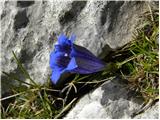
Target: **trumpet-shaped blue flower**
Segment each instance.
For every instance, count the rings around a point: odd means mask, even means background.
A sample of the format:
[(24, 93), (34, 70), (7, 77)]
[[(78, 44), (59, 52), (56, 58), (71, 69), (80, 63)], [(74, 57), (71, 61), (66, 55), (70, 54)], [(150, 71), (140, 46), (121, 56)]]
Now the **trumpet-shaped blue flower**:
[(96, 72), (103, 70), (105, 66), (104, 62), (103, 62), (90, 52), (90, 51), (83, 47), (76, 45), (73, 43), (75, 39), (76, 36), (74, 35), (71, 36), (70, 39), (68, 38), (63, 34), (62, 34), (58, 37), (58, 41), (55, 45), (55, 47), (53, 51), (51, 52), (50, 57), (50, 67), (52, 70), (52, 74), (51, 79), (54, 84), (56, 84), (60, 78), (62, 74), (67, 73), (75, 73), (84, 74), (88, 74)]

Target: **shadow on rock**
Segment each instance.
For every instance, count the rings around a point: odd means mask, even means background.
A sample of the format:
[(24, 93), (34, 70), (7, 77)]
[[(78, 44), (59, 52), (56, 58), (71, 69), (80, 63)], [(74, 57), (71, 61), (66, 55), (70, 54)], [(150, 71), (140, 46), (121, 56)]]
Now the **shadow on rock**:
[(109, 81), (102, 85), (101, 89), (104, 91), (102, 96), (101, 103), (104, 107), (109, 117), (110, 115), (113, 119), (124, 118), (126, 116), (128, 117), (132, 115), (136, 110), (136, 109), (140, 109), (139, 108), (143, 102), (143, 99), (137, 97), (138, 95), (139, 94), (134, 91), (130, 90), (128, 84), (126, 80), (123, 80), (119, 78), (112, 79), (114, 80)]

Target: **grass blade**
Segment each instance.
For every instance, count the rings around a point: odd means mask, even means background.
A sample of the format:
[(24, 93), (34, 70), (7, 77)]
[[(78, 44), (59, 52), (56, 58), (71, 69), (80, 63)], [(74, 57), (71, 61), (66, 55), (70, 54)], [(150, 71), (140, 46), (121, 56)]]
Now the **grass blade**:
[(13, 50), (12, 53), (14, 57), (14, 58), (16, 61), (18, 65), (22, 72), (25, 76), (27, 78), (36, 86), (38, 85), (34, 82), (33, 78), (32, 80), (29, 74), (25, 68), (23, 66), (16, 56)]
[(62, 109), (60, 113), (53, 118), (56, 119), (57, 119), (61, 117), (64, 112), (68, 110), (71, 106), (77, 99), (78, 98), (74, 98), (69, 104), (64, 107), (64, 109)]
[(23, 83), (27, 85), (34, 86), (34, 85), (26, 82), (19, 79), (15, 76), (11, 76), (11, 75), (3, 71), (2, 73), (4, 74), (11, 79), (13, 79), (19, 82)]

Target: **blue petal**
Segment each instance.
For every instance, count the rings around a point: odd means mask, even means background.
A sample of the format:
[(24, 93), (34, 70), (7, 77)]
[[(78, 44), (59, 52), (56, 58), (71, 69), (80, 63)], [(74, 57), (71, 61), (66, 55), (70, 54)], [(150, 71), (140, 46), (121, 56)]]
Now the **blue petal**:
[(70, 60), (69, 56), (65, 56), (66, 53), (64, 52), (55, 52), (53, 51), (50, 55), (50, 65), (51, 69), (55, 69), (53, 68), (58, 67), (65, 69), (63, 68), (66, 68)]
[(70, 60), (70, 61), (66, 69), (64, 70), (68, 71), (71, 71), (78, 67), (78, 66), (74, 57)]
[(88, 74), (100, 71), (104, 69), (105, 68), (105, 64), (102, 64), (104, 63), (100, 61), (100, 62), (89, 60), (91, 59), (87, 59), (82, 57), (76, 57), (75, 59), (75, 63), (73, 63), (77, 65), (77, 67), (76, 67), (69, 72), (72, 72), (82, 74)]
[(76, 37), (73, 33), (70, 38), (70, 41), (73, 43), (75, 41)]
[(67, 73), (67, 72), (83, 74), (88, 74), (100, 71), (104, 69), (105, 65), (106, 64), (99, 59), (93, 54), (90, 51), (83, 47), (73, 44), (74, 41), (76, 37), (75, 35), (72, 35), (69, 40), (64, 34), (61, 34), (58, 38), (58, 44), (55, 45), (55, 50), (51, 52), (50, 57), (50, 66), (52, 70), (52, 74), (51, 79), (55, 85), (60, 78), (63, 73)]
[(58, 38), (58, 45), (65, 46), (71, 46), (71, 41), (63, 34), (61, 34)]
[(72, 47), (71, 56), (72, 57), (78, 57), (86, 59), (93, 61), (98, 62), (102, 64), (106, 64), (103, 62), (88, 50), (85, 48), (74, 44)]
[(51, 79), (54, 84), (56, 84), (60, 78), (61, 74), (61, 70), (57, 69), (54, 69), (52, 72)]
[(56, 56), (54, 51), (52, 51), (50, 55), (50, 68), (53, 69), (56, 64), (55, 63)]
[(58, 52), (64, 52), (70, 54), (71, 50), (71, 47), (69, 46), (64, 46), (66, 47), (59, 45), (55, 45), (54, 48), (55, 50), (53, 51)]

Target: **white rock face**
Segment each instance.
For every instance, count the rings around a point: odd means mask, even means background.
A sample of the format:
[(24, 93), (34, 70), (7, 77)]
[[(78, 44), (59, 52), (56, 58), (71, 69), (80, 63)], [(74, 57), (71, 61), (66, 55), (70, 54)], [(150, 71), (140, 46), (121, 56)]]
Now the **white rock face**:
[(66, 118), (68, 119), (69, 118), (73, 119), (74, 117), (74, 119), (81, 118), (91, 118), (89, 119), (98, 118), (106, 118), (107, 116), (104, 106), (101, 105), (100, 101), (102, 98), (103, 90), (100, 89), (102, 88), (98, 88), (91, 94), (89, 94), (83, 97), (74, 108), (67, 116)]
[[(31, 76), (36, 82), (43, 84), (47, 81), (51, 73), (49, 66), (49, 55), (53, 48), (54, 43), (56, 42), (57, 36), (62, 32), (69, 34), (73, 33), (77, 35), (76, 43), (85, 47), (98, 56), (103, 57), (110, 51), (122, 46), (130, 41), (132, 33), (137, 24), (138, 20), (138, 16), (146, 10), (146, 6), (145, 2), (135, 2), (113, 1), (78, 1), (66, 0), (68, 1), (60, 0), (52, 0), (44, 1), (40, 0), (38, 1), (18, 1), (1, 1), (0, 5), (1, 25), (1, 65), (2, 71), (15, 75), (22, 80), (27, 81), (22, 75), (19, 70), (15, 61), (13, 58), (12, 51), (14, 51), (17, 56), (20, 60)], [(1, 77), (2, 85), (2, 92), (9, 90), (10, 85), (15, 84), (15, 80), (9, 80), (2, 73)], [(52, 33), (52, 37), (50, 36)]]
[[(84, 96), (76, 105), (66, 116), (65, 119), (78, 119), (82, 118), (89, 119), (87, 118), (94, 119), (92, 118), (107, 119), (129, 119), (133, 118), (133, 115), (140, 109), (143, 102), (143, 100), (139, 98), (136, 98), (135, 93), (131, 91), (127, 88), (127, 83), (125, 83), (121, 80), (119, 79), (115, 79), (105, 83), (98, 88), (94, 91)], [(140, 115), (134, 117), (135, 118), (144, 118), (157, 119), (159, 116), (158, 107), (158, 103), (150, 109)]]
[(150, 108), (145, 111), (142, 113), (134, 117), (134, 119), (159, 119), (159, 102), (158, 102)]

